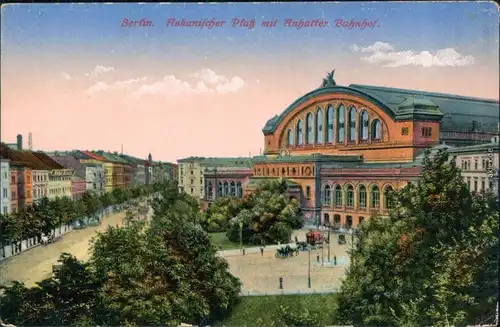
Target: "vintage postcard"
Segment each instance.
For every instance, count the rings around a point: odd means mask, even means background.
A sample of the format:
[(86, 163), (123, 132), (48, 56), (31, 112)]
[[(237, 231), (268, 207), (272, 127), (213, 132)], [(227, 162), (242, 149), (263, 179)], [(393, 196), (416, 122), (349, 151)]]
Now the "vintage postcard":
[(1, 6), (1, 53), (0, 326), (217, 326), (260, 327), (303, 326), (498, 326), (499, 196), (499, 6), (494, 2), (382, 2), (11, 4)]

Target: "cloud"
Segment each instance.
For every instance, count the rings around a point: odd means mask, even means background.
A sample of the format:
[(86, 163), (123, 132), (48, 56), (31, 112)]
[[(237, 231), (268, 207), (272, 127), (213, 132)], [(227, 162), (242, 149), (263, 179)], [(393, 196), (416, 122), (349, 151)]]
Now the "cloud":
[(360, 58), (365, 61), (371, 64), (383, 64), (384, 67), (392, 67), (390, 68), (414, 65), (412, 66), (433, 67), (454, 67), (474, 64), (475, 60), (473, 56), (460, 54), (454, 48), (447, 48), (439, 50), (434, 54), (429, 51), (414, 52), (410, 50), (400, 51), (395, 51), (393, 46), (387, 43), (381, 42), (375, 42), (374, 44), (366, 47), (360, 47), (355, 44), (350, 47), (350, 50), (354, 52), (368, 53), (369, 55)]
[(64, 80), (68, 81), (72, 79), (72, 76), (66, 72), (63, 72), (61, 75)]
[(115, 90), (124, 89), (130, 87), (131, 87), (144, 81), (148, 78), (146, 77), (142, 77), (140, 78), (130, 79), (122, 81), (118, 81), (112, 84), (109, 84), (101, 81), (96, 83), (91, 86), (86, 90), (86, 94), (89, 96), (93, 96), (99, 93), (104, 92), (110, 90)]
[(110, 72), (114, 72), (115, 68), (113, 67), (107, 67), (100, 65), (98, 65), (89, 73), (84, 74), (92, 79), (93, 79), (97, 78)]
[(161, 80), (148, 85), (143, 85), (136, 91), (131, 94), (131, 98), (137, 98), (146, 95), (154, 95), (156, 94), (174, 96), (173, 95), (195, 94), (208, 93), (223, 93), (236, 92), (246, 85), (242, 78), (235, 76), (230, 79), (222, 75), (220, 75), (209, 69), (203, 69), (199, 71), (188, 75), (195, 80), (192, 84), (191, 82), (182, 80), (173, 75), (166, 76)]

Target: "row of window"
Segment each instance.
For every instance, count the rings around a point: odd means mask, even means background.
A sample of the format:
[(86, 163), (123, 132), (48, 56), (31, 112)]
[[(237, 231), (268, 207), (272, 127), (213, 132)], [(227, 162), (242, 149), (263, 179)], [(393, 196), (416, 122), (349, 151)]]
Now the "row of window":
[[(218, 197), (230, 196), (237, 197), (242, 197), (243, 193), (241, 182), (237, 182), (235, 183), (234, 181), (230, 182), (224, 181), (226, 182), (218, 182), (218, 184), (217, 193)], [(208, 199), (212, 199), (214, 195), (214, 188), (212, 182), (208, 182), (207, 191), (208, 189)]]
[[(350, 229), (353, 225), (353, 217), (348, 215), (347, 217), (346, 215), (345, 227), (349, 228)], [(333, 225), (341, 225), (341, 216), (338, 214), (334, 214), (333, 217)], [(328, 213), (324, 213), (323, 219), (323, 223), (326, 225), (332, 225), (332, 223), (330, 220), (330, 216)], [(358, 219), (358, 226), (366, 219), (362, 216), (359, 216)]]
[(476, 177), (473, 181), (473, 188), (471, 188), (471, 178), (469, 177), (467, 177), (467, 185), (470, 191), (478, 192), (483, 191), (489, 190), (493, 191), (495, 190), (494, 183), (491, 179), (488, 184), (488, 189), (486, 189), (486, 183), (485, 179), (481, 179), (481, 187), (479, 190), (478, 185), (478, 180)]
[(41, 175), (35, 174), (34, 177), (34, 181), (37, 182), (41, 182), (46, 181), (48, 180), (48, 176), (46, 175)]
[(49, 189), (49, 194), (52, 195), (56, 195), (60, 194), (67, 193), (71, 192), (71, 187), (59, 187), (61, 188), (57, 188)]
[[(328, 185), (326, 185), (323, 190), (323, 205), (328, 206), (342, 207), (345, 199), (345, 207), (355, 207), (354, 187), (351, 185), (347, 185), (344, 191), (340, 185), (336, 185), (333, 189)], [(380, 190), (377, 185), (373, 185), (370, 190), (370, 208), (376, 209), (380, 208)], [(367, 189), (363, 184), (358, 187), (357, 201), (356, 206), (359, 208), (367, 208)], [(387, 186), (384, 190), (384, 194), (383, 198), (384, 202), (384, 209), (388, 209), (392, 208), (392, 204), (390, 194), (393, 190), (392, 186)]]
[[(347, 121), (345, 118), (346, 111), (342, 104), (335, 110), (332, 105), (328, 105), (325, 118), (321, 108), (318, 108), (313, 118), (313, 113), (307, 113), (305, 120), (305, 134), (303, 128), (303, 122), (299, 119), (296, 123), (294, 130), (288, 128), (287, 135), (287, 146), (309, 144), (338, 143), (343, 144), (346, 133), (348, 142), (355, 142), (357, 137), (361, 141), (368, 141), (370, 133), (372, 140), (382, 140), (382, 126), (380, 120), (376, 118), (370, 120), (369, 116), (366, 110), (362, 110), (358, 115), (355, 107), (351, 106), (347, 112)], [(359, 118), (359, 124), (357, 134), (356, 131), (356, 122)], [(313, 134), (313, 119), (315, 127)], [(323, 126), (326, 127), (324, 131)]]
[[(464, 171), (468, 171), (472, 170), (471, 165), (471, 161), (470, 159), (466, 159), (461, 161), (461, 169)], [(481, 164), (481, 170), (485, 170), (491, 167), (491, 163), (486, 157), (482, 157)], [(474, 170), (479, 170), (479, 158), (475, 156), (474, 161)]]

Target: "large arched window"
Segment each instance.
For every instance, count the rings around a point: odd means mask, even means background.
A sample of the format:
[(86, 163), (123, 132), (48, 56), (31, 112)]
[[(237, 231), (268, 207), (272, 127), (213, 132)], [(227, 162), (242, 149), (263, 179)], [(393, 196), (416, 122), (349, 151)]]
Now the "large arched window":
[(218, 196), (221, 197), (223, 196), (223, 186), (222, 182), (219, 182), (218, 185)]
[(346, 206), (351, 207), (355, 206), (354, 205), (354, 189), (352, 185), (348, 185), (346, 188)]
[(368, 140), (369, 134), (368, 129), (369, 131), (369, 121), (368, 114), (366, 110), (363, 110), (360, 115), (359, 132), (359, 136), (360, 140)]
[(345, 115), (344, 105), (340, 105), (337, 110), (337, 124), (336, 131), (337, 129), (336, 142), (339, 143), (343, 143), (344, 141)]
[(229, 186), (228, 182), (224, 182), (224, 196), (228, 196), (229, 194)]
[(379, 208), (380, 206), (380, 192), (378, 186), (374, 185), (371, 190), (371, 208)]
[(298, 145), (302, 145), (303, 143), (303, 130), (302, 121), (300, 120), (297, 121), (296, 130), (296, 140), (295, 144)]
[(237, 182), (236, 186), (237, 196), (238, 197), (242, 197), (243, 194), (241, 182)]
[(358, 207), (361, 208), (366, 208), (367, 198), (366, 188), (364, 185), (360, 185), (359, 187), (358, 196)]
[(306, 116), (306, 144), (312, 144), (313, 142), (313, 131), (312, 127), (313, 123), (313, 118), (312, 113), (308, 113)]
[(236, 196), (236, 190), (235, 183), (233, 180), (230, 184), (230, 194), (232, 197)]
[(323, 143), (323, 113), (321, 109), (319, 107), (316, 113), (316, 123), (315, 136), (316, 144), (320, 144)]
[(213, 198), (213, 186), (211, 182), (209, 182), (208, 185), (208, 198), (211, 199)]
[(331, 187), (328, 185), (327, 184), (324, 188), (323, 204), (326, 205), (331, 205)]
[(372, 121), (371, 128), (372, 136), (372, 140), (380, 140), (382, 137), (381, 124), (379, 120), (377, 119), (376, 119)]
[(355, 141), (356, 135), (356, 109), (353, 107), (352, 106), (349, 110), (348, 117), (348, 142), (352, 142)]
[(393, 188), (391, 186), (387, 186), (384, 190), (384, 209), (391, 209), (393, 206), (393, 202), (391, 198), (391, 193), (393, 192)]
[(288, 129), (287, 134), (287, 145), (289, 146), (293, 145), (293, 134), (292, 129)]
[(327, 130), (326, 137), (326, 142), (329, 143), (333, 142), (334, 128), (334, 122), (333, 124), (334, 116), (333, 111), (334, 111), (333, 107), (330, 105), (328, 105), (326, 113), (326, 126)]
[(342, 206), (342, 189), (340, 185), (337, 185), (335, 188), (335, 206)]

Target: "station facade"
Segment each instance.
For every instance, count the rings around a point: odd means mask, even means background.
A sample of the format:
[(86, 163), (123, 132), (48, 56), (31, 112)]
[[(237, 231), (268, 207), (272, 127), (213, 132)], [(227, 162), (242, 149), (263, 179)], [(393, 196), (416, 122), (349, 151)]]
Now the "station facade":
[(391, 206), (388, 194), (418, 179), (422, 160), (426, 149), (437, 147), (461, 147), (490, 143), (493, 138), (498, 137), (499, 101), (428, 92), (362, 85), (338, 86), (333, 79), (296, 100), (280, 114), (268, 120), (263, 129), (264, 139), (264, 151), (262, 156), (252, 157), (252, 168), (206, 174), (205, 202), (209, 203), (221, 196), (232, 196), (232, 186), (234, 182), (234, 195), (243, 196), (252, 191), (259, 182), (268, 179), (284, 179), (288, 182), (291, 195), (299, 201), (306, 221), (316, 224), (335, 224), (354, 227), (374, 214), (386, 215)]

